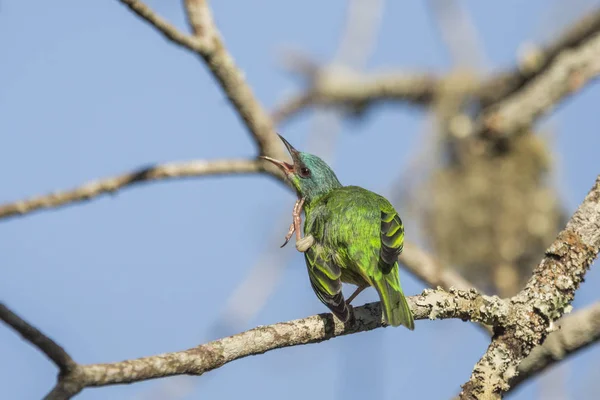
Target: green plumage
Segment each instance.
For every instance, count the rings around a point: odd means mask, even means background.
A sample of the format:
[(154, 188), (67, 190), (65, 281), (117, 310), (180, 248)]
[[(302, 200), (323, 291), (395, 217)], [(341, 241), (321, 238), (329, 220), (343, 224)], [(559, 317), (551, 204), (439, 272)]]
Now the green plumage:
[(304, 208), (306, 216), (304, 231), (305, 235), (312, 235), (315, 239), (315, 243), (305, 254), (310, 281), (319, 299), (324, 303), (342, 320), (348, 320), (349, 312), (341, 292), (341, 282), (362, 286), (366, 285), (375, 287), (379, 295), (386, 321), (393, 326), (404, 325), (410, 329), (414, 328), (413, 318), (400, 285), (397, 258), (402, 251), (404, 238), (404, 229), (401, 221), (391, 204), (384, 198), (363, 188), (352, 186), (335, 188)]
[(385, 320), (392, 326), (403, 325), (412, 330), (414, 326), (413, 317), (402, 291), (399, 279), (398, 257), (403, 250), (404, 232), (402, 221), (393, 207), (384, 197), (357, 186), (342, 186), (331, 168), (317, 156), (295, 150), (286, 140), (282, 138), (294, 161), (294, 165), (264, 157), (281, 168), (295, 188), (300, 198), (304, 199), (305, 224), (304, 233), (306, 237), (312, 236), (315, 242), (304, 252), (310, 282), (318, 298), (341, 320), (345, 322), (349, 320), (351, 313), (342, 293), (342, 282), (354, 284), (360, 287), (373, 286), (379, 294)]

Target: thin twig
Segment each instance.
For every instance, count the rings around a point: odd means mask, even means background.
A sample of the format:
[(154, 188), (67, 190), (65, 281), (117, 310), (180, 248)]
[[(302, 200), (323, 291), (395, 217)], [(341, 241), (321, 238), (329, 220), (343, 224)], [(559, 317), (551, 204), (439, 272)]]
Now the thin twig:
[(128, 7), (143, 20), (153, 26), (169, 40), (187, 49), (197, 53), (201, 53), (206, 51), (204, 43), (196, 38), (180, 31), (174, 26), (158, 15), (149, 7), (142, 2), (137, 0), (118, 0)]
[(262, 105), (254, 95), (252, 89), (246, 82), (243, 71), (237, 66), (232, 56), (228, 51), (214, 22), (207, 0), (184, 0), (188, 20), (195, 37), (209, 44), (206, 49), (198, 53), (203, 59), (238, 114), (252, 135), (257, 145), (260, 154), (275, 157), (283, 157), (284, 153), (283, 148), (275, 132), (272, 120)]
[(62, 374), (67, 374), (73, 371), (77, 365), (68, 353), (59, 345), (43, 333), (20, 317), (0, 302), (0, 319), (10, 326), (26, 340), (36, 347), (48, 357), (59, 369)]
[(315, 106), (324, 106), (354, 109), (360, 109), (387, 101), (397, 101), (415, 105), (428, 105), (434, 97), (440, 80), (431, 74), (398, 72), (361, 75), (338, 68), (332, 67), (327, 73), (320, 76), (313, 83), (306, 92), (292, 96), (277, 107), (273, 113), (273, 119), (279, 123), (287, 120), (304, 109)]
[(135, 171), (116, 176), (93, 181), (71, 190), (57, 192), (11, 203), (0, 205), (0, 219), (23, 215), (42, 209), (52, 209), (83, 201), (90, 200), (103, 194), (113, 194), (122, 189), (141, 183), (146, 183), (164, 180), (176, 179), (212, 175), (235, 174), (244, 174), (264, 172), (262, 163), (257, 160), (233, 160), (226, 160), (178, 162), (165, 163), (139, 169)]
[(275, 132), (271, 118), (255, 96), (246, 81), (243, 73), (227, 50), (213, 21), (212, 14), (206, 0), (183, 0), (187, 12), (188, 20), (193, 31), (193, 36), (185, 35), (166, 22), (141, 1), (137, 0), (118, 0), (131, 9), (134, 13), (154, 27), (171, 41), (188, 49), (199, 55), (204, 61), (228, 98), (236, 112), (250, 132), (258, 147), (260, 154), (275, 157), (283, 156), (283, 150)]

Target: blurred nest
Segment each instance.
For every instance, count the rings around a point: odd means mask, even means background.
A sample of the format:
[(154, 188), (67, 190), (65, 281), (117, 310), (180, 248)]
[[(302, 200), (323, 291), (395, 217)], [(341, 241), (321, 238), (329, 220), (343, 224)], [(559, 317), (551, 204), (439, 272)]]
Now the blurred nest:
[(477, 139), (448, 139), (442, 149), (445, 161), (431, 170), (416, 200), (423, 233), (429, 245), (445, 266), (452, 266), (479, 288), (504, 297), (516, 294), (531, 274), (532, 270), (563, 224), (564, 218), (556, 190), (551, 186), (549, 176), (552, 164), (548, 141), (530, 132), (525, 132), (498, 146), (485, 148)]

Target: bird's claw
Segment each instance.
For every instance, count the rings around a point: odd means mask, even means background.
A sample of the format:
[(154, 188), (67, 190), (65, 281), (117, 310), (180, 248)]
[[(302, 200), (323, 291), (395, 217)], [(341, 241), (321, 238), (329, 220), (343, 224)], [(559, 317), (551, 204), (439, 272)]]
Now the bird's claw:
[(290, 226), (289, 230), (285, 237), (285, 242), (279, 247), (282, 248), (287, 245), (287, 244), (291, 238), (295, 230), (295, 225), (293, 222)]
[[(282, 248), (288, 243), (295, 231), (296, 234), (296, 241), (301, 240), (301, 216), (302, 208), (304, 204), (304, 198), (302, 198), (297, 200), (294, 206), (292, 215), (293, 217), (293, 221), (289, 229), (287, 234), (286, 234), (284, 243), (279, 247)], [(305, 249), (307, 249), (311, 246), (309, 246)]]
[(313, 236), (309, 235), (296, 241), (296, 249), (300, 252), (304, 253), (305, 252), (314, 244), (315, 240)]

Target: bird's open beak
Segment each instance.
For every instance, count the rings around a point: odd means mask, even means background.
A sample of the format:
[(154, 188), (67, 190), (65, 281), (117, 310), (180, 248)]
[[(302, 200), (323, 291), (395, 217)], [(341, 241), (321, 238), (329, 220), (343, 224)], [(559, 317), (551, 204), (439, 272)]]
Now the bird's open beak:
[[(283, 161), (277, 160), (273, 158), (266, 156), (260, 156), (258, 157), (268, 161), (274, 164), (280, 168), (284, 173), (289, 174), (294, 171), (294, 165)], [(298, 156), (298, 151), (284, 138), (280, 135), (278, 135), (285, 145), (293, 160), (295, 162)]]
[(259, 157), (272, 163), (279, 167), (284, 173), (288, 174), (293, 172), (294, 168), (294, 166), (286, 162), (277, 160), (273, 158), (266, 156), (259, 156)]

